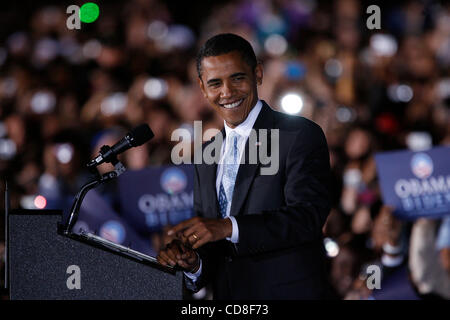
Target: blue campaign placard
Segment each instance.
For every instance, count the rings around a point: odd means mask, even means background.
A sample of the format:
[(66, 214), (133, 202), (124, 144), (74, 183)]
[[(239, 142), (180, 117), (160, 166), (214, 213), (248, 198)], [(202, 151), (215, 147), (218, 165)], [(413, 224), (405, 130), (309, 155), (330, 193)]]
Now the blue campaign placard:
[(79, 216), (72, 232), (79, 233), (82, 231), (92, 233), (112, 242), (129, 247), (133, 249), (152, 256), (155, 256), (157, 252), (152, 246), (151, 239), (139, 235), (127, 222), (106, 200), (104, 196), (96, 190), (90, 190), (86, 195), (81, 207)]
[(375, 157), (380, 186), (384, 204), (395, 208), (394, 214), (399, 218), (411, 220), (421, 217), (438, 218), (450, 214), (450, 147), (437, 147), (419, 152), (407, 151), (385, 152), (376, 154)]
[(144, 235), (159, 231), (166, 225), (175, 225), (182, 221), (193, 217), (193, 183), (194, 169), (193, 165), (169, 165), (158, 167), (150, 167), (142, 170), (128, 171), (123, 174), (119, 177), (118, 185), (122, 217), (140, 233)]
[(194, 169), (192, 165), (150, 167), (140, 170), (130, 170), (120, 175), (116, 181), (110, 182), (110, 189), (102, 189), (90, 190), (86, 195), (81, 207), (79, 216), (73, 230), (76, 234), (83, 230), (97, 235), (112, 242), (126, 246), (143, 253), (155, 256), (157, 252), (151, 237), (168, 225), (175, 225), (182, 221), (193, 217), (193, 181)]

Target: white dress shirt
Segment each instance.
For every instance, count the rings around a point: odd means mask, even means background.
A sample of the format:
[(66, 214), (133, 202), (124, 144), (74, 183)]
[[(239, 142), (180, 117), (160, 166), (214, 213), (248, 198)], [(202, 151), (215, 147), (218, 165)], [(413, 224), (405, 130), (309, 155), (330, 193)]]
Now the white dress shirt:
[[(220, 158), (219, 163), (217, 167), (216, 182), (216, 188), (217, 198), (219, 198), (220, 182), (221, 184), (223, 173), (223, 160), (226, 153), (232, 144), (229, 141), (230, 133), (234, 132), (240, 135), (240, 138), (238, 146), (239, 154), (239, 159), (241, 159), (245, 149), (245, 145), (248, 138), (256, 120), (262, 108), (262, 103), (259, 99), (255, 106), (250, 112), (247, 117), (243, 122), (233, 129), (229, 127), (224, 120), (224, 126), (226, 135), (226, 139), (222, 145)], [(234, 243), (237, 243), (239, 239), (239, 233), (238, 226), (236, 220), (232, 215), (230, 217), (231, 201), (227, 208), (226, 215), (232, 222), (232, 233), (231, 238), (226, 239)]]
[[(222, 145), (220, 159), (217, 167), (216, 182), (216, 188), (217, 198), (219, 198), (220, 183), (221, 183), (223, 172), (223, 158), (231, 144), (227, 143), (231, 132), (235, 132), (241, 136), (238, 147), (239, 153), (239, 158), (240, 160), (245, 149), (245, 145), (256, 120), (262, 108), (262, 103), (259, 99), (256, 104), (252, 109), (245, 120), (235, 128), (230, 128), (224, 119), (224, 125), (226, 137)], [(232, 233), (231, 237), (226, 239), (234, 243), (238, 243), (239, 239), (239, 232), (237, 223), (235, 217), (230, 216), (231, 203), (227, 206), (226, 219), (230, 219), (232, 223)], [(200, 260), (200, 266), (197, 272), (193, 274), (194, 273), (185, 272), (186, 276), (193, 280), (195, 282), (200, 275), (202, 270), (202, 264)]]

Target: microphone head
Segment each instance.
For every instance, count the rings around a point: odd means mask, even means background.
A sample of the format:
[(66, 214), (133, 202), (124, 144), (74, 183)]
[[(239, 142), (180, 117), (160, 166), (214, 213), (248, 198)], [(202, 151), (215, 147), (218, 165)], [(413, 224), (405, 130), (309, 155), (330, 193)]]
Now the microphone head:
[(146, 124), (141, 124), (130, 131), (128, 135), (130, 138), (130, 144), (134, 147), (139, 146), (145, 143), (154, 137), (154, 135), (152, 131), (148, 125)]

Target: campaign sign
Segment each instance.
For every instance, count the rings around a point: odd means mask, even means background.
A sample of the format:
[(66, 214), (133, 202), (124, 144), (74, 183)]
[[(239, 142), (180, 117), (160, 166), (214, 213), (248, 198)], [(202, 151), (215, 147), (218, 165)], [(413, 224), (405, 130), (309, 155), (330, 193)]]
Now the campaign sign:
[(384, 203), (395, 208), (394, 214), (398, 217), (404, 219), (415, 219), (421, 217), (430, 217), (437, 218), (445, 215), (450, 214), (450, 147), (437, 147), (424, 151), (417, 152), (409, 151), (405, 151), (378, 153), (375, 157), (382, 195)]
[(121, 214), (133, 228), (143, 235), (160, 231), (165, 225), (175, 225), (182, 221), (193, 217), (193, 180), (194, 170), (193, 165), (185, 165), (169, 166), (151, 167), (142, 170), (128, 171), (121, 175), (118, 182), (119, 193), (121, 209)]

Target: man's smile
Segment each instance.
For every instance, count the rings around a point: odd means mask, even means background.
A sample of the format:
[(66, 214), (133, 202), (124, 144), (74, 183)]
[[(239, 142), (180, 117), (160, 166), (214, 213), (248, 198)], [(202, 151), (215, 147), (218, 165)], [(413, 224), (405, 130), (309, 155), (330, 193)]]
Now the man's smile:
[(219, 103), (220, 106), (227, 109), (231, 109), (236, 108), (240, 106), (244, 100), (244, 98), (237, 100), (231, 103), (221, 104)]
[(251, 65), (246, 62), (239, 51), (234, 51), (216, 56), (209, 56), (204, 58), (201, 63), (202, 67), (202, 72), (198, 80), (198, 82), (204, 96), (217, 113), (227, 124), (230, 128), (234, 128), (244, 121), (247, 117), (249, 113), (256, 104), (258, 99), (257, 85), (262, 83), (263, 72), (261, 64), (256, 64), (253, 70)]

